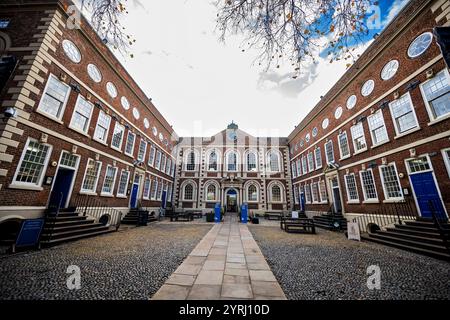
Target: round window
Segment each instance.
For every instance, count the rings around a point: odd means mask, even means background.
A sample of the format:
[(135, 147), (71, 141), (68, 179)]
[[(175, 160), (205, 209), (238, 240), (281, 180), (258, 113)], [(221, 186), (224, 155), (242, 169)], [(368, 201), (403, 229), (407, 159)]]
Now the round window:
[(98, 83), (101, 82), (102, 78), (101, 72), (99, 70), (94, 64), (88, 64), (87, 68), (88, 74), (92, 80)]
[(318, 129), (316, 126), (312, 131), (312, 136), (315, 137), (318, 135)]
[(123, 96), (121, 99), (121, 102), (122, 106), (125, 110), (129, 110), (130, 106), (130, 104), (127, 98)]
[(374, 80), (367, 80), (362, 87), (361, 92), (362, 95), (364, 96), (368, 96), (373, 92), (375, 84)]
[(322, 128), (325, 129), (329, 126), (329, 120), (330, 119), (326, 118), (322, 121)]
[(343, 108), (340, 106), (335, 110), (335, 114), (334, 114), (336, 119), (338, 119), (342, 116), (343, 112)]
[(162, 142), (164, 139), (164, 137), (162, 133), (159, 133), (159, 140)]
[(143, 121), (144, 123), (144, 127), (147, 129), (149, 129), (150, 125), (149, 120), (146, 118), (145, 117)]
[(399, 66), (399, 61), (397, 60), (391, 60), (384, 66), (382, 70), (381, 75), (382, 80), (386, 80), (385, 81), (390, 79), (397, 73)]
[(117, 90), (114, 84), (110, 82), (108, 82), (106, 86), (108, 94), (113, 98), (116, 98), (118, 94)]
[(356, 104), (357, 100), (357, 99), (356, 95), (353, 95), (349, 97), (347, 101), (347, 108), (350, 109), (354, 108)]
[(307, 135), (306, 133), (305, 140), (307, 144), (310, 140), (310, 133), (308, 133)]
[(413, 40), (408, 49), (408, 56), (411, 58), (415, 58), (421, 55), (428, 49), (432, 42), (433, 36), (431, 32), (427, 32), (422, 34)]
[(304, 139), (300, 140), (300, 147), (303, 147), (304, 145), (304, 140), (302, 140)]
[(140, 118), (140, 113), (138, 109), (137, 108), (133, 108), (133, 110), (132, 110), (134, 118), (137, 120)]
[(153, 135), (156, 136), (157, 136), (158, 132), (157, 128), (155, 127), (153, 127), (152, 130)]
[(62, 45), (64, 51), (66, 55), (72, 62), (76, 63), (80, 63), (81, 61), (81, 54), (79, 50), (75, 44), (71, 41), (66, 39), (67, 40), (63, 40)]
[(295, 151), (298, 151), (299, 145), (299, 143), (296, 143), (295, 146)]

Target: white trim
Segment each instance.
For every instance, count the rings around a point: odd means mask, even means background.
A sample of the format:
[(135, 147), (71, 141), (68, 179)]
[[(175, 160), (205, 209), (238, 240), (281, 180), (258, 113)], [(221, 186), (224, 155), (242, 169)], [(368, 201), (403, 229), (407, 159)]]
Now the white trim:
[(450, 154), (448, 157), (446, 153), (448, 151), (450, 151), (450, 148), (444, 148), (446, 149), (442, 149), (441, 151), (446, 168), (448, 173), (450, 179)]
[[(404, 197), (402, 188), (397, 169), (395, 161), (390, 163), (385, 165), (380, 165), (379, 168), (379, 172), (382, 185), (383, 189), (384, 195), (385, 200), (390, 201), (400, 201), (404, 200)], [(393, 166), (400, 191), (400, 192), (402, 196), (400, 197), (389, 197), (388, 194), (385, 184), (385, 181), (384, 176), (382, 172), (382, 168), (386, 167), (390, 167), (388, 166)]]
[[(243, 186), (245, 192), (245, 197), (244, 198), (247, 203), (259, 203), (260, 199), (260, 193), (261, 187), (259, 183), (255, 180), (248, 180), (250, 181), (246, 181)], [(254, 185), (256, 188), (256, 196), (257, 196), (256, 200), (249, 200), (249, 196), (248, 189), (251, 185)]]
[[(368, 128), (371, 136), (372, 144), (371, 148), (381, 145), (385, 143), (389, 142), (389, 137), (384, 118), (384, 115), (382, 109), (379, 109), (379, 110), (375, 112), (367, 117)], [(374, 132), (376, 129), (380, 129), (382, 127), (386, 136), (386, 139), (380, 141), (376, 141)], [(373, 118), (379, 115), (382, 121), (382, 126), (381, 126), (377, 128), (372, 128), (370, 121)]]
[[(364, 198), (364, 202), (362, 203), (377, 203), (379, 202), (378, 191), (377, 192), (375, 177), (372, 168), (367, 168), (369, 169), (359, 171), (361, 185), (363, 193)], [(365, 190), (362, 174), (363, 172), (367, 172), (370, 171), (371, 173), (373, 184), (374, 189), (376, 197), (377, 198), (368, 198), (366, 192), (366, 188)]]
[[(267, 198), (267, 203), (277, 203), (277, 204), (281, 203), (285, 203), (286, 195), (284, 186), (280, 181), (274, 180), (267, 185), (267, 193), (269, 196), (268, 200)], [(272, 188), (272, 187), (276, 185), (280, 188), (280, 201), (273, 201)]]
[[(209, 172), (218, 172), (220, 171), (221, 159), (221, 153), (218, 149), (213, 147), (214, 148), (209, 148), (206, 152), (206, 171)], [(210, 169), (210, 157), (213, 152), (215, 152), (216, 156), (216, 169)]]
[[(218, 182), (216, 180), (210, 179), (205, 182), (203, 188), (204, 198), (204, 202), (208, 202), (206, 203), (213, 202), (219, 202), (220, 198), (220, 186)], [(215, 198), (212, 200), (208, 200), (208, 188), (210, 185), (214, 185), (215, 189)]]
[[(282, 154), (278, 149), (270, 148), (266, 153), (266, 171), (270, 173), (280, 173), (284, 171), (282, 158)], [(271, 164), (270, 154), (275, 153), (277, 154), (278, 164), (278, 170), (272, 171)]]
[[(35, 110), (42, 114), (51, 119), (55, 120), (60, 123), (62, 123), (62, 119), (64, 115), (67, 104), (71, 91), (71, 87), (64, 82), (62, 81), (56, 76), (52, 73), (50, 73), (48, 78), (38, 106)], [(56, 117), (50, 114), (49, 114), (41, 109), (43, 102), (44, 99), (50, 83), (50, 78), (53, 78), (68, 88), (65, 98), (61, 106), (60, 115), (59, 117)]]
[[(357, 180), (355, 173), (351, 172), (353, 173), (351, 173), (344, 175), (344, 182), (346, 190), (347, 198), (347, 203), (350, 204), (360, 203), (359, 193), (358, 189)], [(350, 199), (350, 194), (348, 186), (347, 177), (348, 176), (353, 176), (353, 177), (355, 184), (356, 193), (357, 199)]]
[[(28, 137), (26, 141), (19, 161), (17, 167), (16, 165), (16, 170), (11, 183), (8, 187), (11, 188), (18, 189), (30, 187), (33, 188), (29, 190), (42, 190), (42, 185), (45, 175), (47, 171), (48, 165), (53, 149), (52, 145), (46, 143), (42, 143), (35, 139)], [(36, 183), (20, 182), (16, 181), (19, 172), (30, 142), (32, 141), (42, 145), (48, 146), (48, 151), (45, 159), (43, 164), (41, 175), (38, 182)]]
[[(346, 130), (342, 131), (344, 132), (339, 133), (337, 137), (339, 150), (340, 156), (340, 160), (343, 160), (349, 158), (351, 155), (350, 145), (348, 139), (348, 135)], [(343, 135), (345, 135), (346, 139), (346, 143), (348, 150), (348, 154), (344, 156), (343, 155), (341, 143), (341, 139), (339, 138)]]
[[(241, 159), (239, 151), (234, 149), (230, 149), (225, 152), (224, 156), (225, 160), (224, 158), (225, 167), (223, 171), (228, 172), (238, 172), (240, 171), (239, 168), (241, 164), (240, 161)], [(229, 170), (229, 156), (232, 152), (233, 153), (236, 155), (236, 162), (235, 166), (236, 166), (235, 170)]]
[[(409, 92), (408, 92), (401, 96), (397, 99), (390, 102), (389, 103), (389, 109), (392, 121), (393, 122), (396, 135), (395, 134), (395, 139), (406, 135), (416, 131), (421, 129), (420, 128), (414, 105), (411, 96)], [(393, 114), (392, 109), (392, 104), (406, 96), (410, 104), (412, 112), (413, 115), (416, 123), (416, 126), (412, 128), (401, 133), (400, 134), (396, 119)]]
[[(94, 132), (93, 136), (93, 140), (94, 140), (103, 144), (107, 146), (108, 145), (107, 142), (111, 125), (112, 120), (111, 116), (102, 110), (101, 109), (98, 115), (97, 121)], [(107, 115), (105, 116), (109, 118), (108, 125), (108, 126), (106, 129), (105, 136), (105, 140), (100, 140), (102, 139), (97, 138), (97, 131), (99, 127), (99, 122), (101, 114)]]
[[(128, 156), (133, 157), (134, 155), (134, 151), (136, 139), (136, 134), (129, 130), (127, 136), (127, 138), (125, 140), (124, 154)], [(133, 137), (133, 140), (131, 149), (131, 153), (127, 152), (128, 140), (130, 135), (134, 136)]]
[[(122, 169), (120, 174), (119, 181), (118, 185), (117, 192), (116, 196), (119, 197), (124, 197), (126, 198), (130, 176), (130, 171), (125, 169)], [(125, 171), (127, 174), (127, 178), (126, 180), (124, 193), (119, 193), (122, 176)]]
[[(111, 144), (110, 146), (111, 148), (120, 152), (122, 152), (123, 142), (125, 134), (125, 126), (124, 126), (117, 121), (116, 122), (113, 131), (112, 139), (111, 140)], [(114, 140), (114, 133), (118, 127), (122, 129), (122, 133), (120, 141), (120, 143), (119, 147), (116, 147), (112, 144)]]
[(447, 80), (448, 85), (450, 86), (450, 76), (449, 72), (447, 68), (444, 68), (444, 69), (436, 73), (436, 75), (432, 78), (420, 84), (420, 89), (424, 103), (425, 104), (428, 115), (431, 122), (429, 123), (434, 123), (446, 118), (450, 117), (450, 112), (444, 115), (438, 117), (434, 117), (431, 106), (430, 105), (424, 90), (423, 87), (425, 84), (431, 81), (436, 78), (437, 75), (443, 72), (444, 72), (445, 75)]
[[(101, 189), (100, 196), (109, 196), (113, 197), (114, 196), (114, 192), (118, 168), (114, 166), (108, 164), (105, 171), (105, 175), (103, 183)], [(114, 176), (111, 185), (111, 192), (105, 192), (103, 191), (105, 184), (107, 176), (108, 168), (110, 168), (110, 167), (115, 169)]]
[[(51, 191), (52, 192), (53, 192), (54, 184), (55, 184), (59, 169), (62, 168), (67, 170), (71, 170), (73, 171), (73, 175), (70, 187), (68, 192), (66, 201), (63, 206), (65, 208), (69, 205), (71, 197), (72, 197), (73, 190), (77, 176), (80, 162), (81, 160), (81, 156), (76, 154), (73, 154), (66, 150), (62, 149), (60, 155), (54, 178), (52, 182)], [(61, 163), (63, 153), (66, 153), (77, 158), (76, 164), (74, 168), (63, 165)]]
[[(243, 161), (244, 165), (244, 172), (248, 172), (246, 173), (253, 172), (258, 172), (259, 170), (259, 158), (257, 150), (253, 149), (247, 149), (244, 153), (243, 157), (244, 157)], [(248, 155), (251, 153), (253, 153), (255, 157), (255, 170), (249, 171), (248, 168)]]
[[(198, 191), (197, 185), (195, 181), (191, 179), (183, 181), (183, 182), (180, 187), (181, 195), (182, 193), (181, 201), (184, 202), (196, 202), (197, 194), (197, 189)], [(192, 199), (186, 199), (185, 196), (185, 187), (189, 184), (191, 184), (193, 188), (193, 192)]]
[[(68, 127), (73, 130), (88, 136), (89, 137), (88, 133), (90, 128), (90, 124), (92, 117), (92, 116), (94, 109), (94, 104), (85, 98), (80, 94), (78, 94), (76, 102), (74, 107), (73, 110), (70, 122)], [(87, 104), (91, 106), (91, 109), (86, 124), (86, 128), (85, 130), (75, 127), (73, 123), (75, 114), (76, 113), (79, 106), (80, 100), (84, 100)]]

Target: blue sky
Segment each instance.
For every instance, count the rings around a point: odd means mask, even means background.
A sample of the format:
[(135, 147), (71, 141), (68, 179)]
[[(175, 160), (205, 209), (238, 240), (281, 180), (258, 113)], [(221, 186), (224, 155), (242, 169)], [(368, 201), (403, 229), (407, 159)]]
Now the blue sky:
[[(253, 135), (268, 136), (287, 136), (344, 73), (346, 69), (346, 61), (330, 64), (323, 58), (316, 64), (307, 66), (297, 79), (292, 79), (291, 69), (283, 66), (275, 71), (266, 72), (254, 62), (258, 52), (249, 49), (242, 53), (239, 46), (243, 38), (239, 36), (233, 36), (224, 43), (220, 43), (215, 28), (216, 9), (210, 1), (187, 0), (154, 1), (130, 0), (128, 6), (129, 15), (123, 21), (129, 32), (134, 35), (137, 41), (133, 48), (134, 59), (116, 55), (180, 136), (207, 136), (217, 133), (233, 120), (244, 130)], [(408, 0), (383, 0), (379, 2), (381, 14), (381, 28), (373, 29), (365, 39), (365, 44), (355, 52), (362, 53), (373, 40), (373, 35), (380, 32)]]

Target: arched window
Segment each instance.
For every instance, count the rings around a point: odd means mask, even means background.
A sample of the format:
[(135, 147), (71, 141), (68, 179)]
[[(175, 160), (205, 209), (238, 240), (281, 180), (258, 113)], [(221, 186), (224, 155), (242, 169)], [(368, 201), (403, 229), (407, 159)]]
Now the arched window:
[(258, 201), (258, 192), (257, 188), (254, 184), (250, 184), (247, 190), (247, 199), (249, 202), (252, 201)]
[(249, 152), (247, 155), (247, 171), (257, 171), (257, 165), (256, 154), (253, 152)]
[(272, 202), (280, 202), (282, 201), (281, 190), (280, 186), (277, 185), (273, 185), (271, 191), (271, 197)]
[(275, 172), (279, 172), (280, 170), (280, 157), (278, 153), (279, 152), (271, 151), (269, 154), (268, 158), (269, 166), (270, 171)]
[(188, 155), (187, 157), (186, 168), (187, 171), (194, 171), (195, 169), (195, 163), (196, 159), (195, 154), (192, 150)]
[(184, 195), (183, 199), (186, 200), (194, 200), (194, 188), (192, 184), (186, 184), (184, 188)]
[(209, 184), (207, 188), (207, 195), (206, 200), (209, 201), (213, 201), (217, 200), (216, 197), (216, 192), (217, 190), (215, 185), (213, 184)]
[(234, 152), (230, 152), (227, 156), (227, 170), (230, 171), (237, 171), (237, 154)]
[(218, 157), (216, 151), (214, 150), (209, 154), (208, 161), (208, 171), (217, 171), (218, 167)]

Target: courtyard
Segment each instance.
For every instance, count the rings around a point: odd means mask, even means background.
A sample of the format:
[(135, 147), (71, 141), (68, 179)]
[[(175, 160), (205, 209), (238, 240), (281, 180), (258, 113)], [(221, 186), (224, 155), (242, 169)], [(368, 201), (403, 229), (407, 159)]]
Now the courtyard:
[[(291, 300), (310, 299), (316, 300), (359, 299), (450, 299), (450, 270), (447, 262), (372, 243), (348, 241), (343, 234), (318, 229), (316, 235), (290, 234), (283, 232), (276, 221), (264, 221), (259, 225), (240, 225), (234, 217), (226, 217), (225, 222), (213, 225), (197, 220), (193, 222), (157, 222), (145, 227), (122, 227), (119, 232), (82, 240), (39, 251), (18, 254), (10, 256), (4, 255), (0, 258), (0, 300), (46, 300), (75, 299), (114, 300), (118, 299), (137, 300), (160, 299), (287, 299)], [(367, 286), (367, 268), (372, 265), (380, 266), (381, 273), (381, 290), (370, 290)], [(66, 283), (70, 274), (65, 272), (70, 265), (79, 266), (81, 271), (81, 290), (68, 290)]]

